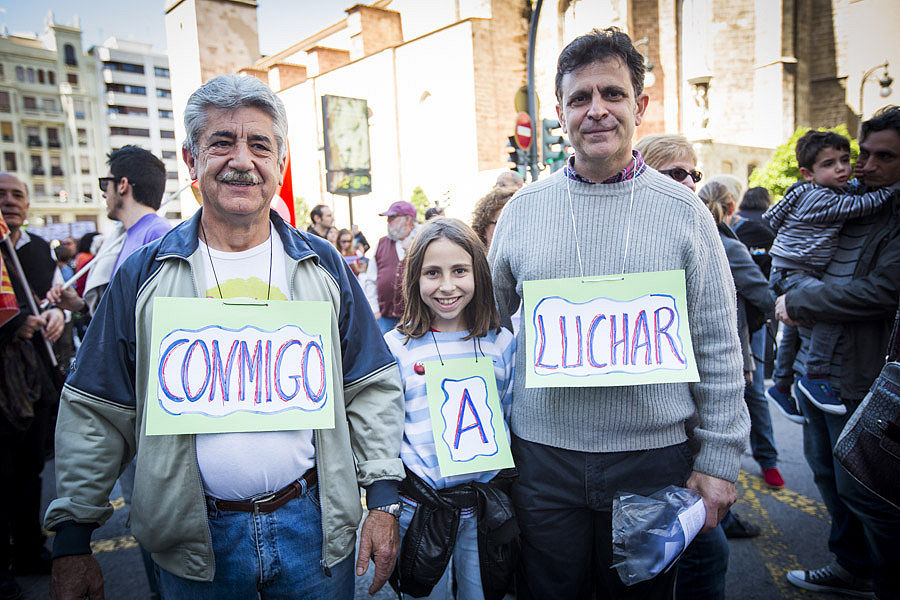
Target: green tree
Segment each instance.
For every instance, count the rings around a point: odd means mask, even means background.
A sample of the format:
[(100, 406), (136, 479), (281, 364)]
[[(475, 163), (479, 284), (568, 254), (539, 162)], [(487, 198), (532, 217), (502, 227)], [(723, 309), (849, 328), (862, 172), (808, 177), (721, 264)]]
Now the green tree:
[(433, 202), (428, 199), (421, 187), (417, 186), (413, 190), (410, 201), (416, 208), (418, 213), (418, 220), (423, 222), (426, 210), (434, 205)]
[[(785, 143), (777, 147), (771, 159), (760, 168), (754, 169), (749, 178), (750, 187), (763, 187), (767, 189), (775, 202), (780, 201), (784, 194), (791, 185), (802, 179), (795, 153), (795, 147), (798, 139), (811, 129), (807, 127), (798, 127)], [(854, 164), (860, 151), (857, 141), (851, 138), (845, 123), (829, 129), (820, 127), (819, 131), (832, 131), (850, 139), (851, 153), (851, 160)]]
[(309, 217), (310, 208), (303, 197), (298, 197), (294, 196), (294, 207), (295, 221), (297, 229), (305, 230), (311, 224)]

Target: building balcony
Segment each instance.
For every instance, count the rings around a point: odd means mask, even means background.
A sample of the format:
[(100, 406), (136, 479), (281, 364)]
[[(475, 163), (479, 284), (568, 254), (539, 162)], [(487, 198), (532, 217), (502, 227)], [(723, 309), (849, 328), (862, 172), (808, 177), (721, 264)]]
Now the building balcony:
[(2, 137), (2, 141), (5, 142), (13, 142), (15, 141), (14, 136), (10, 135), (3, 135)]
[(63, 171), (61, 167), (51, 167), (51, 176), (54, 177), (63, 177)]
[(28, 136), (27, 145), (34, 148), (42, 146), (41, 139), (36, 136)]
[(31, 170), (31, 174), (34, 176), (43, 176), (46, 174), (44, 169), (41, 167), (33, 167)]
[(48, 140), (47, 144), (48, 148), (61, 148), (61, 142), (58, 140)]
[(146, 108), (149, 106), (147, 96), (138, 94), (130, 94), (122, 92), (116, 92), (110, 91), (105, 93), (105, 100), (107, 105), (114, 105), (133, 106)]

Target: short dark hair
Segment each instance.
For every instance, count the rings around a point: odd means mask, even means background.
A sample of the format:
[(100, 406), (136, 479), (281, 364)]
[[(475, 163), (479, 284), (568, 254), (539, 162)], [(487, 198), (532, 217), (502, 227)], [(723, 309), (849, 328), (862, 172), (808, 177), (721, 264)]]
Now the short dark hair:
[(562, 101), (562, 80), (565, 74), (570, 73), (585, 65), (613, 57), (620, 58), (629, 69), (636, 99), (643, 91), (645, 69), (644, 58), (635, 48), (629, 36), (618, 27), (608, 27), (603, 29), (596, 29), (575, 39), (565, 47), (558, 58), (557, 71), (555, 82), (557, 100)]
[(107, 163), (113, 176), (117, 178), (127, 177), (128, 181), (133, 187), (133, 196), (136, 201), (155, 210), (159, 210), (165, 189), (167, 176), (165, 164), (149, 151), (134, 145), (127, 145), (110, 152), (107, 156)]
[(890, 105), (880, 108), (869, 120), (862, 122), (860, 137), (860, 141), (864, 141), (870, 132), (875, 132), (890, 129), (894, 129), (897, 134), (900, 135), (900, 107), (893, 105)]
[(795, 152), (799, 167), (812, 170), (818, 155), (824, 148), (832, 148), (837, 150), (850, 151), (850, 141), (845, 137), (832, 131), (825, 131), (811, 130), (804, 134), (797, 142), (795, 148)]
[(746, 191), (740, 203), (739, 210), (766, 210), (771, 203), (771, 198), (767, 189), (763, 187), (753, 187)]
[(317, 224), (316, 223), (316, 217), (321, 219), (324, 208), (328, 208), (328, 205), (320, 204), (313, 207), (310, 212), (310, 219), (313, 225)]
[(464, 340), (487, 335), (490, 330), (500, 330), (499, 316), (494, 299), (491, 273), (483, 243), (469, 226), (459, 220), (446, 217), (437, 217), (424, 223), (415, 236), (404, 260), (402, 283), (402, 292), (405, 303), (404, 314), (397, 328), (399, 332), (406, 335), (406, 340), (420, 338), (432, 329), (433, 315), (428, 307), (421, 301), (419, 280), (427, 247), (437, 239), (446, 239), (464, 249), (471, 256), (475, 288), (473, 297), (462, 311), (469, 333)]
[(79, 240), (77, 246), (77, 253), (90, 253), (91, 248), (94, 238), (100, 233), (96, 231), (92, 231), (84, 234)]

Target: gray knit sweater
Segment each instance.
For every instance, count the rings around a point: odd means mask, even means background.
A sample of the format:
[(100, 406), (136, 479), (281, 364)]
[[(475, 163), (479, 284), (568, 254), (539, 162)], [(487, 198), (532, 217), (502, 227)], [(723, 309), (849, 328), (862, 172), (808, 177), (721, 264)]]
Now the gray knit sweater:
[[(555, 447), (588, 452), (610, 452), (657, 448), (685, 441), (684, 421), (696, 410), (701, 421), (694, 433), (701, 447), (693, 470), (731, 481), (737, 480), (741, 455), (749, 435), (749, 419), (743, 396), (742, 362), (737, 332), (736, 295), (726, 256), (709, 210), (687, 188), (649, 168), (634, 180), (633, 222), (625, 271), (629, 273), (683, 269), (686, 275), (687, 300), (692, 340), (701, 381), (693, 383), (583, 388), (525, 388), (526, 327), (519, 329), (511, 428), (519, 438)], [(522, 298), (523, 281), (580, 276), (563, 170), (520, 190), (504, 208), (494, 233), (489, 257), (501, 320), (506, 324)], [(620, 273), (629, 219), (628, 211), (632, 182), (589, 184), (569, 180), (585, 276), (600, 276)]]

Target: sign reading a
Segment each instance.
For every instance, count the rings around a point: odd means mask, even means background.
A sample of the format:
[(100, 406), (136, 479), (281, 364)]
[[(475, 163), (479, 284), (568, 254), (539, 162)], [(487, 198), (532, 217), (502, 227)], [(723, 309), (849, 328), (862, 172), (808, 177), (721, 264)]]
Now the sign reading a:
[(330, 302), (280, 302), (236, 304), (228, 300), (169, 298), (156, 298), (154, 307), (147, 405), (147, 435), (333, 428), (333, 389), (330, 348)]
[(686, 306), (684, 271), (633, 274), (604, 278), (528, 281), (524, 283), (526, 340), (526, 387), (611, 386), (700, 381), (694, 359)]
[(514, 466), (497, 389), (493, 363), (489, 358), (481, 357), (476, 361), (473, 357), (429, 362), (425, 365), (426, 384), (432, 428), (439, 466), (442, 477), (502, 469)]

